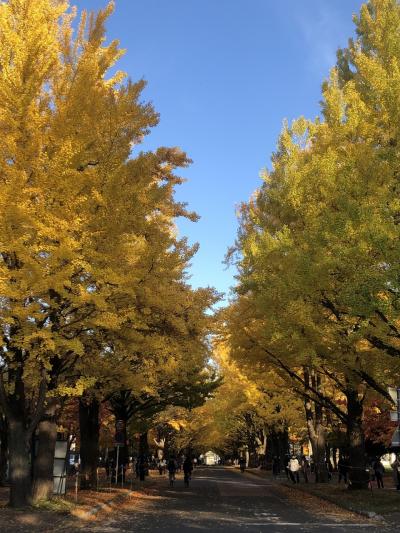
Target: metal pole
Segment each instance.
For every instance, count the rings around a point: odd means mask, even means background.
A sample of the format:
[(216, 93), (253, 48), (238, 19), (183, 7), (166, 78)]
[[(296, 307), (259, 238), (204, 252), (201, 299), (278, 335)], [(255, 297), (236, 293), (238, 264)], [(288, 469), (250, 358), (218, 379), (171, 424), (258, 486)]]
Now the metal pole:
[(134, 473), (133, 468), (133, 460), (131, 463), (131, 485), (130, 483), (131, 490), (132, 492), (133, 486), (133, 477)]
[(119, 459), (119, 446), (117, 445), (116, 463), (116, 467), (115, 472), (116, 477), (115, 482), (117, 487), (118, 481), (118, 477)]
[(122, 463), (121, 468), (121, 488), (124, 488), (124, 466)]
[(79, 471), (76, 472), (75, 487), (75, 500), (77, 503), (78, 499), (78, 485)]

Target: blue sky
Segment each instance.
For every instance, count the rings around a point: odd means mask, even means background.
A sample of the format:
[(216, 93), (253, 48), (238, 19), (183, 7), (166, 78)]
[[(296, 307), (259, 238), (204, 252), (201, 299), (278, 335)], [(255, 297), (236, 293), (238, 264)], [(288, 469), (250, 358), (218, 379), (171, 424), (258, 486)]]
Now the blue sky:
[[(362, 0), (117, 0), (115, 13), (108, 23), (108, 37), (119, 39), (127, 52), (119, 66), (134, 80), (144, 77), (148, 82), (143, 99), (152, 101), (162, 120), (145, 142), (143, 149), (152, 149), (162, 145), (181, 146), (193, 160), (193, 165), (182, 173), (188, 181), (177, 191), (177, 198), (188, 203), (202, 218), (197, 224), (178, 220), (180, 234), (188, 236), (190, 242), (200, 242), (200, 249), (192, 264), (191, 281), (194, 286), (213, 286), (226, 294), (234, 282), (234, 269), (226, 270), (222, 262), (228, 247), (234, 243), (237, 227), (235, 211), (240, 202), (245, 201), (260, 184), (260, 171), (269, 165), (283, 121), (302, 115), (313, 117), (319, 113), (320, 88), (335, 60), (336, 49), (347, 44), (348, 38), (353, 35), (352, 13), (359, 13)], [(106, 5), (106, 0), (70, 0), (81, 9), (98, 9)]]

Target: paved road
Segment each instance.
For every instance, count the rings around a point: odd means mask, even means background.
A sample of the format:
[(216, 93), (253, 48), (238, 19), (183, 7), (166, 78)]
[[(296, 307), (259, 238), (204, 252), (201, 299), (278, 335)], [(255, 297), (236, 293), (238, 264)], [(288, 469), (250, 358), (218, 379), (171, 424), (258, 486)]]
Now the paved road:
[(346, 512), (338, 512), (336, 506), (307, 504), (307, 510), (295, 504), (296, 494), (281, 488), (272, 481), (226, 468), (214, 467), (196, 469), (190, 487), (185, 488), (181, 479), (176, 480), (174, 488), (169, 488), (167, 480), (163, 478), (156, 481), (156, 488), (142, 501), (132, 500), (132, 507), (121, 512), (110, 518), (100, 526), (85, 527), (86, 531), (108, 533), (149, 532), (180, 533), (200, 531), (206, 532), (253, 533), (313, 532), (324, 533), (331, 532), (380, 532), (389, 530)]

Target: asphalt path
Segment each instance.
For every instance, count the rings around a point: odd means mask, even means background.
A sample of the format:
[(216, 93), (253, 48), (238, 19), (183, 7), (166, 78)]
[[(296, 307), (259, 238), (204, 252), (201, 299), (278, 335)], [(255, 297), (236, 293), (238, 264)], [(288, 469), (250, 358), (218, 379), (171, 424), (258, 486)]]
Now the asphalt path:
[(243, 474), (231, 468), (215, 467), (196, 468), (189, 488), (184, 487), (183, 481), (179, 476), (173, 487), (169, 487), (166, 478), (157, 479), (155, 492), (143, 504), (135, 503), (134, 497), (129, 508), (110, 516), (101, 526), (87, 526), (84, 530), (103, 533), (154, 532), (160, 531), (168, 533), (204, 531), (237, 533), (242, 532), (265, 532), (272, 533), (295, 532), (347, 532), (352, 533), (394, 531), (379, 524), (373, 523), (347, 512), (342, 512), (334, 506), (316, 508), (309, 505), (304, 508), (297, 503), (295, 493), (289, 495), (277, 484), (272, 480), (259, 478), (248, 473)]

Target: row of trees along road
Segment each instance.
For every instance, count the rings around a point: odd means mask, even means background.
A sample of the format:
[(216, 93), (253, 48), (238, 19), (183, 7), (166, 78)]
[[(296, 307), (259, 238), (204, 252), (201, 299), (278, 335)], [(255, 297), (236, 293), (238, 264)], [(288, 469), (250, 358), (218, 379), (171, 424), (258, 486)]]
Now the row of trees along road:
[(326, 474), (324, 462), (326, 426), (334, 420), (347, 427), (351, 488), (367, 488), (363, 425), (364, 409), (373, 395), (389, 401), (387, 386), (399, 386), (400, 356), (399, 216), (400, 114), (400, 8), (397, 0), (371, 0), (362, 6), (360, 14), (355, 20), (357, 35), (344, 50), (339, 50), (336, 63), (322, 89), (321, 116), (312, 121), (302, 118), (284, 126), (270, 171), (265, 171), (262, 185), (240, 211), (240, 226), (236, 246), (231, 253), (231, 259), (238, 266), (238, 283), (234, 300), (223, 315), (225, 342), (229, 345), (231, 357), (249, 378), (265, 384), (273, 372), (286, 383), (285, 388), (302, 400), (319, 481), (324, 481)]
[[(174, 188), (183, 181), (174, 172), (190, 162), (180, 149), (161, 148), (153, 152), (132, 152), (159, 119), (153, 107), (140, 101), (144, 81), (133, 83), (113, 67), (122, 54), (117, 42), (106, 43), (104, 25), (113, 5), (94, 15), (83, 14), (74, 32), (76, 12), (66, 2), (53, 0), (12, 0), (0, 3), (0, 127), (1, 131), (0, 176), (0, 316), (3, 344), (0, 362), (0, 426), (1, 442), (0, 481), (4, 472), (4, 448), (8, 448), (11, 490), (10, 505), (20, 507), (51, 495), (53, 458), (58, 419), (69, 398), (79, 397), (80, 409), (83, 486), (92, 486), (97, 457), (99, 404), (108, 401), (116, 416), (128, 421), (130, 417), (148, 418), (167, 406), (176, 404), (192, 407), (202, 402), (216, 385), (213, 374), (207, 367), (209, 351), (207, 340), (211, 320), (207, 311), (218, 298), (212, 289), (193, 290), (186, 282), (186, 268), (196, 250), (177, 238), (174, 223), (175, 217), (198, 218), (174, 199)], [(32, 495), (30, 454), (34, 433), (38, 436)]]

